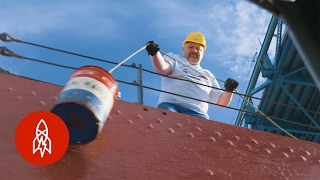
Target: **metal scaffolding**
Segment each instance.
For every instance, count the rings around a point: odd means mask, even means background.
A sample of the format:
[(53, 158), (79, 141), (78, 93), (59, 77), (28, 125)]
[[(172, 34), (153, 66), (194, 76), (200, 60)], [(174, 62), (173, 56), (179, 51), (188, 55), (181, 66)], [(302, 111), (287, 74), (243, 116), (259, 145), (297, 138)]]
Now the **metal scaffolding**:
[[(264, 100), (259, 102), (258, 109), (273, 119), (276, 123), (299, 139), (320, 143), (320, 95), (319, 90), (312, 74), (313, 69), (310, 69), (306, 64), (306, 57), (301, 55), (300, 51), (288, 30), (282, 32), (282, 20), (274, 15), (271, 20), (264, 40), (257, 58), (255, 66), (246, 91), (246, 98), (251, 102), (250, 96), (261, 93)], [(239, 110), (235, 125), (247, 127), (267, 132), (284, 135), (278, 128), (273, 125), (263, 117), (245, 112)], [(276, 44), (276, 52), (273, 60), (270, 59), (267, 52), (274, 34), (276, 34), (277, 39)], [(240, 109), (246, 111), (255, 113), (255, 109), (251, 107), (243, 100)], [(267, 81), (256, 87), (259, 74)], [(315, 60), (320, 57), (309, 57), (309, 60)]]

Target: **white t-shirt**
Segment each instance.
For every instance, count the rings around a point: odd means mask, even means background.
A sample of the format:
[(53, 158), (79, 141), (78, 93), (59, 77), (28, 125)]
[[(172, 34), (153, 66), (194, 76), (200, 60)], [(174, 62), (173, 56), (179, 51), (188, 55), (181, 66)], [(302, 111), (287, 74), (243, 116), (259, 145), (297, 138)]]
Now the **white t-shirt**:
[[(165, 91), (185, 96), (205, 101), (209, 101), (214, 103), (218, 102), (219, 98), (223, 91), (205, 86), (204, 85), (215, 87), (220, 88), (218, 83), (213, 74), (208, 70), (202, 69), (200, 65), (191, 65), (185, 58), (181, 58), (177, 55), (171, 53), (167, 53), (172, 57), (182, 62), (187, 65), (184, 65), (174, 60), (167, 56), (164, 56), (164, 59), (171, 64), (171, 73), (167, 76), (183, 79), (189, 80), (195, 82), (199, 84), (196, 84), (186, 81), (174, 79), (162, 76), (162, 90)], [(190, 109), (203, 114), (207, 115), (208, 107), (208, 103), (195, 100), (162, 92), (159, 98), (158, 104), (165, 102), (173, 103)], [(196, 71), (189, 67), (192, 66), (199, 71)]]

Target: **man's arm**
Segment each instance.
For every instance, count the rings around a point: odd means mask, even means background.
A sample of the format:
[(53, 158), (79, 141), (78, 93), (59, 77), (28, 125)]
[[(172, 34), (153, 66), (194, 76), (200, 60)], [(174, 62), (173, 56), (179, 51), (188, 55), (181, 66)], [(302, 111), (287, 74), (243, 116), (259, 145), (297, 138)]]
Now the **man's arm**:
[[(222, 108), (224, 108), (224, 106), (227, 106), (229, 105), (232, 99), (233, 95), (233, 93), (225, 91), (226, 92), (223, 92), (220, 96), (219, 101), (217, 103), (217, 107)], [(219, 106), (219, 105), (223, 105), (223, 106)]]
[(164, 59), (160, 52), (160, 48), (158, 44), (154, 41), (148, 41), (146, 44), (146, 49), (153, 65), (157, 72), (163, 75), (167, 75), (170, 73), (171, 69), (170, 64), (165, 60)]
[[(237, 88), (239, 84), (236, 80), (229, 78), (225, 81), (225, 91), (221, 94), (217, 103), (219, 108), (224, 108), (222, 107), (224, 106), (228, 106), (230, 103), (232, 99), (233, 95), (233, 91)], [(223, 105), (223, 106), (219, 106), (219, 105)]]
[(158, 73), (162, 74), (163, 75), (168, 75), (171, 71), (171, 66), (163, 57), (159, 51), (153, 56), (150, 56), (150, 57), (152, 64)]

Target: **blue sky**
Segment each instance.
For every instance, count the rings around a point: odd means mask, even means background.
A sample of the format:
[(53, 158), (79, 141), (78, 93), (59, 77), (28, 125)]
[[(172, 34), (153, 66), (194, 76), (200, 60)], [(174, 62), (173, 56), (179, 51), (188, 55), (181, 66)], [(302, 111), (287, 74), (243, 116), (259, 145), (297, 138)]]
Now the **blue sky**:
[[(271, 17), (270, 13), (245, 0), (204, 0), (200, 1), (170, 0), (161, 0), (155, 1), (141, 0), (131, 1), (127, 0), (113, 1), (107, 0), (83, 1), (42, 1), (30, 0), (28, 1), (1, 1), (0, 12), (1, 21), (0, 33), (6, 32), (21, 40), (107, 60), (115, 62), (120, 62), (127, 57), (145, 45), (147, 41), (154, 40), (159, 44), (162, 51), (181, 55), (182, 48), (181, 43), (190, 31), (199, 31), (205, 35), (207, 40), (207, 47), (204, 58), (201, 63), (202, 67), (211, 71), (218, 79), (225, 80), (230, 77), (240, 81), (239, 93), (245, 93), (247, 83), (254, 65), (252, 61), (255, 53), (260, 51), (259, 39), (262, 42)], [(32, 78), (59, 85), (64, 86), (73, 70), (43, 64), (10, 57), (0, 56), (0, 67), (9, 71)], [(107, 70), (111, 69), (114, 65), (88, 59), (15, 42), (7, 43), (0, 41), (0, 46), (5, 46), (17, 54), (27, 57), (69, 66), (78, 67), (86, 65), (97, 65)], [(230, 109), (222, 109), (209, 105), (209, 113), (210, 119), (230, 124), (234, 123), (238, 112)], [(115, 79), (130, 82), (137, 79), (137, 70), (121, 66), (112, 73)], [(119, 83), (119, 89), (121, 93), (119, 100), (137, 102), (137, 87)], [(136, 65), (142, 64), (144, 69), (155, 71), (145, 50), (144, 50), (125, 63), (130, 65), (133, 61)], [(160, 76), (143, 72), (143, 85), (161, 89)], [(155, 107), (160, 92), (149, 90), (144, 88), (144, 105)], [(236, 94), (230, 106), (236, 108), (240, 108), (241, 98)], [(219, 82), (222, 88), (224, 83)]]

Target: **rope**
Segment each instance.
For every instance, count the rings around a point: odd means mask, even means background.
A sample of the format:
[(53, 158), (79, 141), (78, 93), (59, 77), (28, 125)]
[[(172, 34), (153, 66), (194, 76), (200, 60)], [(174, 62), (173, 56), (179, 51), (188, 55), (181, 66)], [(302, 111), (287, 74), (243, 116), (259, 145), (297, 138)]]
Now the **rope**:
[[(2, 33), (1, 35), (0, 33), (0, 40), (4, 41), (5, 42), (15, 42), (22, 43), (39, 47), (43, 48), (60, 52), (77, 56), (94, 60), (102, 62), (104, 62), (112, 64), (119, 64), (116, 62), (114, 62), (97, 58), (85, 55), (75, 53), (67, 51), (54, 48), (46, 46), (33, 43), (29, 42), (26, 42), (12, 37), (10, 34), (6, 33)], [(128, 65), (124, 65), (122, 66), (131, 67)], [(8, 39), (9, 38), (11, 39)]]
[(20, 56), (15, 54), (13, 53), (15, 52), (13, 52), (4, 46), (0, 47), (0, 54), (5, 56), (12, 57), (20, 58)]
[[(7, 48), (3, 46), (4, 47), (0, 47), (0, 54), (5, 56), (12, 57), (20, 58), (37, 62), (47, 64), (61, 67), (66, 68), (74, 69), (73, 67), (67, 66), (62, 65), (48, 62), (31, 58), (25, 57), (22, 56), (14, 53), (10, 50)], [(270, 100), (266, 100), (261, 98), (259, 98), (252, 96), (247, 95), (236, 92), (233, 93), (236, 94), (251, 98), (270, 103), (299, 110), (303, 110), (307, 112), (316, 114), (320, 114), (320, 112), (316, 112), (311, 110), (309, 110), (302, 108), (297, 107), (276, 102)], [(200, 84), (196, 82), (184, 79), (177, 78), (163, 75), (160, 74), (146, 69), (142, 69), (143, 71), (158, 75), (163, 76), (174, 79), (186, 81), (200, 85), (225, 91), (222, 89), (206, 85)], [(138, 69), (137, 68), (134, 64), (132, 65), (120, 65), (122, 66), (134, 68)]]
[[(0, 40), (4, 41), (5, 42), (10, 42), (14, 41), (16, 42), (23, 43), (40, 47), (61, 52), (78, 56), (91, 59), (109, 63), (114, 64), (118, 64), (108, 72), (110, 72), (110, 73), (120, 66), (126, 61), (145, 48), (147, 46), (144, 46), (121, 62), (117, 63), (88, 56), (83, 55), (62, 50), (45, 46), (32, 43), (19, 40), (6, 33), (2, 33), (1, 35), (0, 33)], [(234, 94), (238, 94), (241, 98), (248, 102), (258, 113), (255, 113), (246, 111), (239, 109), (226, 106), (222, 106), (222, 107), (226, 107), (231, 109), (240, 111), (245, 112), (251, 114), (257, 114), (264, 117), (277, 127), (282, 131), (291, 137), (295, 138), (297, 138), (292, 135), (283, 129), (279, 126), (273, 121), (268, 117), (270, 117), (283, 121), (315, 129), (320, 129), (316, 127), (302, 124), (289, 121), (279, 118), (265, 115), (265, 114), (258, 109), (253, 106), (255, 105), (252, 104), (239, 93), (235, 90)], [(0, 47), (0, 54), (6, 56), (19, 58), (47, 64), (71, 69), (77, 69), (75, 68), (70, 66), (66, 66), (58, 64), (43, 61), (31, 58), (24, 57), (20, 55), (16, 54), (15, 54), (7, 48), (5, 47)], [(303, 110), (317, 114), (320, 114), (317, 112), (309, 110), (305, 110), (305, 109), (292, 106), (286, 105), (268, 100), (260, 99), (262, 98), (258, 98), (251, 96), (245, 95), (243, 95), (248, 97), (265, 101), (272, 103), (290, 107), (295, 108), (301, 110)], [(160, 50), (160, 52), (166, 55), (176, 61), (186, 66), (189, 65), (177, 60), (166, 53)], [(145, 88), (154, 90), (166, 93), (171, 93), (144, 86), (143, 87)], [(189, 67), (198, 72), (202, 74), (201, 72), (191, 66), (189, 66)], [(123, 65), (123, 66), (136, 68), (135, 66)], [(150, 73), (159, 74), (154, 72), (143, 69), (145, 71), (152, 72)], [(201, 101), (203, 100), (196, 99), (189, 97), (185, 97), (192, 99)], [(205, 101), (202, 102), (208, 102), (206, 103), (217, 105), (217, 104)], [(217, 80), (222, 82), (226, 82), (225, 81), (215, 78)], [(173, 95), (182, 96), (182, 95), (172, 93)], [(198, 83), (191, 81), (188, 82), (199, 84)], [(179, 80), (185, 80), (183, 79), (175, 78)], [(170, 77), (168, 78), (172, 78), (174, 77)], [(216, 87), (212, 87), (210, 88), (214, 88)], [(11, 39), (6, 39), (9, 38)], [(219, 89), (222, 90), (224, 89)]]
[[(9, 56), (18, 58), (23, 59), (29, 60), (37, 62), (51, 65), (64, 68), (73, 69), (73, 70), (78, 68), (67, 66), (44, 61), (32, 58), (30, 58), (15, 54), (11, 51), (8, 49), (4, 47), (0, 47), (0, 52), (3, 52)], [(320, 128), (312, 126), (294, 122), (275, 117), (264, 115), (266, 114), (261, 114), (253, 112), (251, 112), (227, 106), (223, 106), (221, 107), (223, 107), (234, 110), (244, 112), (250, 114), (261, 116), (266, 118), (270, 117), (271, 118), (277, 119), (277, 120), (285, 122), (302, 126), (314, 129), (320, 129)], [(221, 106), (215, 103), (210, 102), (198, 99), (185, 96), (178, 94), (173, 93), (161, 90), (146, 86), (141, 86), (144, 88), (156, 91), (170, 94), (178, 96), (195, 100), (208, 103), (214, 105), (216, 105)], [(118, 81), (118, 82), (131, 85), (137, 86), (137, 84), (124, 81), (117, 79), (115, 80)], [(196, 83), (195, 82), (188, 80), (171, 77), (171, 78), (179, 80), (187, 81), (192, 83)], [(149, 70), (145, 70), (148, 72), (159, 75), (161, 74), (159, 74)], [(35, 79), (30, 78), (19, 75), (19, 77), (35, 80)], [(217, 88), (217, 89), (222, 90), (224, 89)], [(164, 76), (166, 75), (162, 75), (160, 76)], [(211, 87), (214, 88), (216, 87)]]
[(63, 68), (76, 69), (76, 68), (69, 66), (62, 65), (54, 63), (44, 61), (35, 59), (22, 56), (14, 53), (7, 48), (5, 47), (0, 47), (0, 54), (3, 55), (10, 57), (14, 57), (22, 59), (24, 59), (37, 62), (50, 65), (61, 67)]
[[(1, 40), (5, 42), (16, 42), (23, 43), (48, 49), (65, 53), (90, 59), (113, 64), (118, 64), (118, 63), (101, 59), (84, 55), (79, 54), (62, 50), (37, 44), (32, 43), (23, 41), (14, 37), (7, 33), (4, 33), (0, 34), (0, 40)], [(251, 98), (270, 103), (299, 110), (303, 110), (307, 112), (316, 114), (320, 114), (320, 112), (317, 112), (310, 110), (280, 103), (269, 100), (267, 100), (248, 95), (238, 93), (234, 93), (236, 94)], [(6, 48), (5, 52), (0, 52), (0, 54), (4, 55), (5, 56), (20, 56), (16, 54)], [(121, 64), (121, 66), (136, 68), (138, 68), (133, 65), (129, 65)], [(144, 71), (155, 74), (162, 75), (145, 69), (142, 70)], [(169, 55), (161, 50), (159, 51), (171, 58), (175, 59)], [(182, 63), (184, 62), (178, 61), (182, 64), (187, 66), (187, 64)], [(218, 81), (225, 82), (225, 81), (218, 79), (217, 78)], [(31, 58), (23, 58), (26, 59), (31, 60)], [(167, 76), (165, 77), (172, 78), (174, 77)], [(189, 82), (195, 83), (197, 82), (190, 81)], [(62, 68), (62, 65), (58, 65), (56, 66), (61, 66)], [(188, 67), (192, 68), (194, 67), (190, 66)], [(22, 57), (18, 57), (16, 58), (20, 58)], [(184, 79), (180, 79), (178, 80), (182, 80)], [(46, 63), (49, 64), (51, 63)], [(211, 87), (214, 88), (216, 87)]]
[(7, 33), (3, 33), (1, 34), (0, 35), (0, 40), (4, 41), (5, 42), (10, 42), (14, 41), (17, 42), (21, 42), (21, 40), (14, 38), (9, 34)]
[[(275, 126), (281, 130), (283, 132), (289, 136), (293, 138), (297, 139), (299, 138), (297, 138), (288, 132), (284, 129), (282, 128), (277, 124), (270, 118), (268, 117), (261, 111), (257, 108), (255, 108), (253, 104), (243, 97), (244, 96), (238, 95), (249, 104), (256, 110), (258, 110), (256, 111), (264, 116), (262, 117), (264, 117), (269, 121)], [(238, 91), (236, 90), (235, 90), (236, 92)]]
[(136, 51), (125, 59), (118, 64), (113, 68), (110, 70), (109, 69), (109, 73), (111, 73), (122, 64), (128, 60), (136, 54), (140, 52), (141, 51), (147, 47), (145, 46), (143, 46), (143, 47)]

